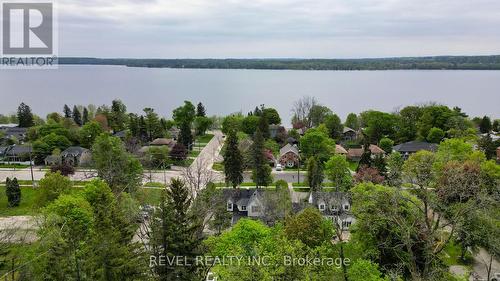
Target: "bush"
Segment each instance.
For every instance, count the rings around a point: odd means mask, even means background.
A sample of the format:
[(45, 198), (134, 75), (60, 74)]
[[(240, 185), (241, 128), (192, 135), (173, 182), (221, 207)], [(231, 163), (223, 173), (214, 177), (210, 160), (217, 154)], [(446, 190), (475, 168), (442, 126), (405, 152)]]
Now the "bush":
[(19, 184), (16, 177), (11, 180), (11, 179), (7, 178), (6, 181), (6, 194), (8, 199), (8, 203), (9, 207), (16, 207), (20, 205), (21, 197), (21, 192)]
[(52, 166), (51, 167), (50, 169), (52, 173), (54, 173), (59, 172), (61, 175), (66, 176), (72, 175), (75, 173), (75, 169), (72, 165), (63, 162), (63, 163), (56, 164)]

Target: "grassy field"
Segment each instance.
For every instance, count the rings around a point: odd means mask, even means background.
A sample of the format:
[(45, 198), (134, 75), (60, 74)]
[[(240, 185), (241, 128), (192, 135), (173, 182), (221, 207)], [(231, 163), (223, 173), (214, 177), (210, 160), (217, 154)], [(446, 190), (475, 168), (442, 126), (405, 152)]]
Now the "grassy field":
[(8, 207), (8, 203), (7, 198), (5, 191), (5, 186), (0, 186), (0, 216), (5, 216), (28, 215), (32, 215), (36, 213), (35, 203), (37, 192), (38, 191), (30, 187), (21, 187), (21, 201), (20, 206), (16, 207)]
[(148, 204), (151, 205), (155, 205), (159, 203), (160, 201), (162, 189), (152, 189), (142, 188), (144, 189), (139, 189), (134, 196), (138, 203), (142, 205)]
[(205, 135), (197, 137), (196, 140), (196, 144), (195, 146), (199, 145), (197, 144), (200, 143), (201, 145), (205, 144), (205, 145), (212, 139), (214, 135), (212, 134), (205, 134)]
[(0, 163), (0, 168), (9, 168), (22, 169), (30, 167), (29, 165), (14, 164), (10, 164), (2, 163), (1, 165)]
[(200, 151), (193, 150), (189, 152), (188, 156), (191, 157), (197, 157), (200, 153)]
[[(301, 182), (299, 183), (295, 182), (291, 184), (294, 186), (292, 187), (305, 187), (309, 188), (309, 185), (305, 182)], [(334, 187), (334, 184), (331, 182), (325, 182), (321, 185), (324, 187)]]
[[(239, 185), (242, 187), (255, 187), (255, 183), (253, 182), (244, 182)], [(228, 187), (228, 185), (227, 184), (223, 182), (218, 182), (220, 183), (214, 183), (216, 187)], [(276, 185), (276, 183), (274, 182), (270, 184), (269, 187), (273, 187), (273, 189)]]
[(223, 163), (214, 163), (212, 169), (216, 171), (224, 171), (224, 167)]

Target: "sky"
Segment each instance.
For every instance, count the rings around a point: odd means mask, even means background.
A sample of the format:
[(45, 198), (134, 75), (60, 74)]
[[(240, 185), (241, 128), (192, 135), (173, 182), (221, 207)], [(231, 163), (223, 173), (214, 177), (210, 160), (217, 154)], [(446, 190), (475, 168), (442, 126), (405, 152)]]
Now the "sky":
[(59, 31), (59, 56), (84, 56), (110, 58), (114, 57), (133, 58), (350, 58), (449, 55), (481, 55), (500, 54), (500, 1), (495, 0), (300, 0), (78, 0), (57, 0)]

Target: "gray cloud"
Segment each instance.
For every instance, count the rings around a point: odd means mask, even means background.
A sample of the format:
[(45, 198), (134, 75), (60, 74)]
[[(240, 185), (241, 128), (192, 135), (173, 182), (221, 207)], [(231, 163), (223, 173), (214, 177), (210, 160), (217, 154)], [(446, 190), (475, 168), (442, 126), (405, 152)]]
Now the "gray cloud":
[(114, 1), (96, 0), (59, 0), (60, 55), (113, 57), (351, 57), (402, 56), (446, 54), (492, 54), (500, 51), (500, 2), (491, 0), (421, 0), (417, 1), (409, 0), (258, 0), (251, 1), (239, 0), (118, 0)]

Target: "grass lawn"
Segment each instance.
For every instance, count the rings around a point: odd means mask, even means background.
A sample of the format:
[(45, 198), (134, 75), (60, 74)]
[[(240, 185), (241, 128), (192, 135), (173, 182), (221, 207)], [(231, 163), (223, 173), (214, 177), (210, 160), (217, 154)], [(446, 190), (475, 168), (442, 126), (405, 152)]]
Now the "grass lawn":
[(10, 164), (2, 163), (1, 165), (0, 163), (0, 168), (11, 168), (22, 169), (30, 167), (29, 165), (15, 164)]
[(200, 153), (200, 151), (193, 150), (189, 152), (188, 156), (191, 157), (197, 157)]
[[(309, 185), (305, 182), (299, 182), (301, 183), (294, 182), (293, 184), (292, 182), (293, 187), (305, 187), (309, 188)], [(329, 188), (334, 187), (334, 184), (331, 182), (323, 182), (322, 186), (325, 187)]]
[(16, 207), (8, 207), (8, 203), (7, 198), (5, 191), (5, 186), (0, 186), (0, 216), (5, 216), (28, 215), (32, 215), (37, 213), (35, 207), (35, 202), (36, 196), (38, 191), (30, 187), (21, 187), (21, 199), (20, 206)]
[(223, 163), (214, 163), (212, 169), (216, 171), (224, 171), (224, 167)]
[(158, 182), (148, 182), (143, 185), (146, 187), (165, 187), (165, 184)]
[(138, 190), (135, 194), (134, 198), (138, 201), (139, 204), (143, 205), (147, 204), (151, 205), (155, 205), (159, 204), (162, 190), (160, 189), (151, 189), (143, 188)]
[(471, 266), (472, 262), (472, 258), (471, 254), (468, 250), (465, 255), (465, 261), (464, 261), (460, 258), (461, 252), (461, 248), (459, 244), (458, 244), (454, 241), (450, 241), (447, 245), (443, 251), (442, 258), (442, 259), (447, 266), (457, 265), (470, 266)]
[[(240, 187), (255, 187), (255, 183), (253, 182), (244, 182), (240, 184)], [(214, 183), (216, 187), (229, 187), (226, 183), (222, 182), (217, 182), (219, 183)], [(272, 187), (272, 188), (276, 187), (276, 183), (274, 182), (267, 187)], [(264, 186), (263, 188), (265, 188)]]
[(355, 172), (358, 166), (358, 162), (348, 161), (349, 167), (350, 170)]
[[(205, 144), (205, 145), (212, 139), (214, 135), (212, 134), (205, 134), (205, 135), (197, 137), (196, 139), (196, 143), (198, 143), (198, 142), (203, 144), (204, 142)], [(197, 145), (198, 144), (194, 145), (197, 146)]]

